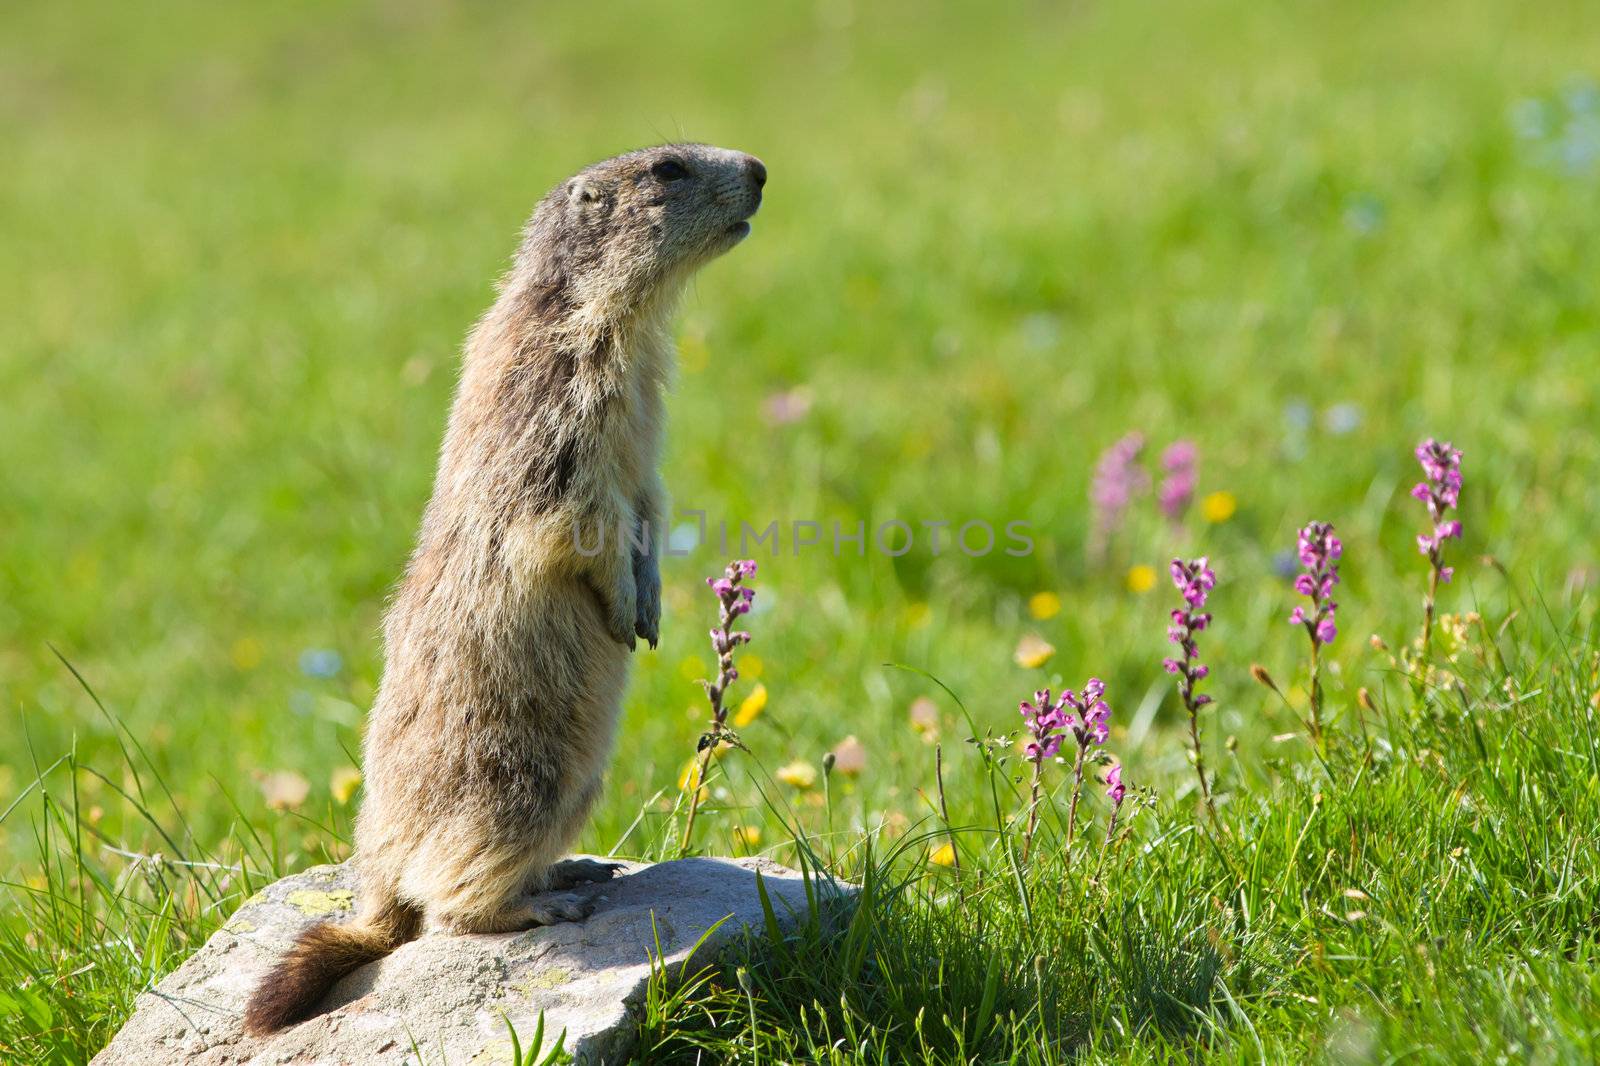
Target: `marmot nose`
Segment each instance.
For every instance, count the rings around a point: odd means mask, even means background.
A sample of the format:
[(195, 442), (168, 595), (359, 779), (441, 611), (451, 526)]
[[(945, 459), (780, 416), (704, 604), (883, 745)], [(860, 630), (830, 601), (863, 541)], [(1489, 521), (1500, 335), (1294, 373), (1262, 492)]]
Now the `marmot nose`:
[(767, 179), (767, 169), (761, 160), (753, 156), (746, 156), (744, 160), (744, 169), (754, 184), (759, 189), (763, 187)]

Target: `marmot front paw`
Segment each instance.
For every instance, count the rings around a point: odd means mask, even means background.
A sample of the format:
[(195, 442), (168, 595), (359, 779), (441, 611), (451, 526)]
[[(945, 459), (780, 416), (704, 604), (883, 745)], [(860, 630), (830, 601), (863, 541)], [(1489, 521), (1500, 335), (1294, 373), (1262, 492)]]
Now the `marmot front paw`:
[(655, 651), (659, 638), (659, 604), (655, 605), (653, 610), (647, 612), (646, 604), (640, 603), (635, 629), (637, 636), (646, 640), (650, 649)]
[(661, 589), (659, 572), (654, 561), (642, 556), (635, 564), (635, 581), (637, 592), (637, 605), (634, 631), (637, 636), (646, 640), (653, 651), (658, 645), (661, 608)]

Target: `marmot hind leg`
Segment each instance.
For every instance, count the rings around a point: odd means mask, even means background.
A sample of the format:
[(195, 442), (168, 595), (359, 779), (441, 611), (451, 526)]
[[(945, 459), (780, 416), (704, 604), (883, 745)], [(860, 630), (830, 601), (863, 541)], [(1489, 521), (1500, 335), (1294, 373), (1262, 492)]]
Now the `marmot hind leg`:
[(549, 863), (523, 847), (487, 849), (479, 852), (479, 861), (464, 869), (458, 868), (447, 883), (428, 885), (426, 909), (428, 927), (456, 934), (510, 932), (568, 921), (582, 921), (594, 910), (594, 902), (580, 895), (544, 894), (549, 889), (562, 889), (609, 878), (614, 870), (610, 864), (587, 860)]
[(519, 896), (506, 901), (493, 910), (476, 910), (464, 912), (436, 912), (430, 916), (430, 923), (452, 934), (482, 934), (515, 932), (537, 927), (584, 920), (592, 914), (595, 905), (593, 900), (576, 895)]
[(598, 861), (590, 859), (577, 858), (559, 861), (548, 867), (541, 878), (537, 880), (531, 888), (533, 892), (548, 891), (564, 891), (584, 885), (609, 881), (622, 868), (621, 864)]

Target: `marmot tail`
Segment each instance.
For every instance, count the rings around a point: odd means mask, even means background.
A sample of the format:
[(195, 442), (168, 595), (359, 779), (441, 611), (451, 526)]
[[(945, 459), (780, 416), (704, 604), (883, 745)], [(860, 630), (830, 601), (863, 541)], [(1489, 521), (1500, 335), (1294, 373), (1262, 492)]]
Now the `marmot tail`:
[(265, 1036), (318, 1013), (315, 1008), (338, 980), (355, 969), (381, 958), (417, 934), (418, 912), (395, 901), (373, 914), (364, 914), (348, 924), (319, 923), (302, 932), (291, 949), (257, 987), (246, 1004), (244, 1031), (251, 1036)]

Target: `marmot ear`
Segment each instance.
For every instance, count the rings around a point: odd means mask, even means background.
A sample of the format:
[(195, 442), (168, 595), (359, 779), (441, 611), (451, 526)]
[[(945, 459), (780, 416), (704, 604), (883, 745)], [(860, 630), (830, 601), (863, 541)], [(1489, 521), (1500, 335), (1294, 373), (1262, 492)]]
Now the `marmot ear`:
[(568, 187), (568, 201), (570, 206), (579, 207), (590, 204), (599, 199), (599, 194), (590, 182), (582, 176), (571, 178)]

